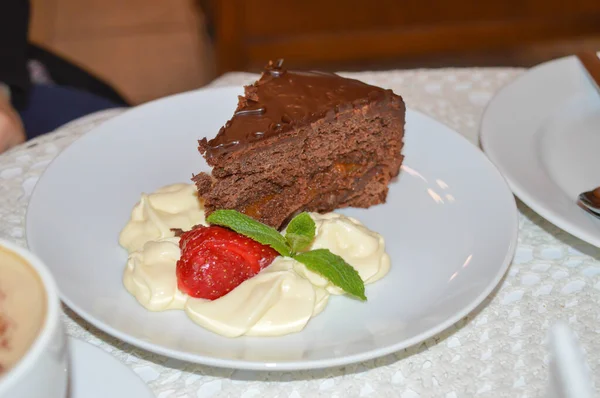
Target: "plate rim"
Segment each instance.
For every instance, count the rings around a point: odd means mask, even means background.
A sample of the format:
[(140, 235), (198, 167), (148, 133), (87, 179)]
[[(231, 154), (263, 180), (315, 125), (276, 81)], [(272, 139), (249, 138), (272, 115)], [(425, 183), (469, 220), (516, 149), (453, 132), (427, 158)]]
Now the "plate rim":
[[(149, 398), (154, 397), (154, 393), (150, 387), (132, 368), (98, 346), (91, 343), (80, 338), (72, 336), (67, 336), (67, 342), (69, 362), (69, 374), (71, 376), (72, 370), (77, 364), (84, 359), (86, 352), (90, 352), (94, 355), (105, 357), (106, 360), (111, 363), (113, 367), (118, 367), (122, 374), (127, 374), (127, 378), (131, 380), (130, 385), (134, 383), (145, 390), (145, 397), (135, 397), (138, 398)], [(69, 383), (72, 390), (73, 378), (69, 376)], [(75, 397), (73, 391), (71, 390), (69, 396), (73, 395)], [(77, 395), (76, 398), (84, 398)]]
[[(510, 236), (504, 257), (495, 274), (478, 295), (459, 311), (450, 316), (444, 321), (412, 337), (388, 346), (359, 353), (323, 359), (280, 361), (274, 362), (216, 358), (207, 355), (193, 354), (160, 346), (127, 334), (83, 311), (77, 304), (64, 295), (60, 288), (59, 297), (72, 311), (87, 322), (116, 339), (149, 352), (184, 361), (221, 368), (260, 371), (289, 371), (322, 369), (353, 364), (385, 356), (413, 346), (430, 338), (448, 329), (479, 307), (485, 300), (499, 285), (511, 264), (517, 247), (519, 227), (519, 214), (515, 198), (506, 179), (497, 167), (481, 149), (451, 127), (420, 111), (407, 107), (407, 112), (411, 112), (433, 124), (439, 125), (445, 128), (444, 134), (452, 135), (456, 139), (465, 143), (481, 160), (484, 164), (486, 163), (499, 179), (497, 183), (501, 184), (506, 195), (505, 199), (512, 213), (510, 229)], [(96, 126), (67, 146), (48, 165), (40, 177), (40, 181), (52, 163), (88, 135), (94, 133), (104, 125), (146, 105), (168, 100), (174, 97), (184, 96), (203, 91), (240, 90), (238, 86), (202, 88), (158, 99), (128, 110)], [(26, 232), (26, 240), (29, 248), (29, 235), (31, 220), (29, 216), (32, 199), (38, 190), (38, 184), (36, 184), (29, 199), (25, 216)]]
[(491, 110), (495, 105), (495, 101), (499, 95), (514, 87), (540, 69), (576, 58), (574, 55), (570, 55), (550, 60), (530, 68), (496, 92), (494, 96), (486, 106), (484, 110), (479, 128), (479, 141), (484, 152), (497, 169), (501, 172), (512, 192), (526, 205), (545, 220), (571, 235), (588, 243), (596, 247), (600, 247), (600, 235), (595, 236), (563, 216), (558, 214), (556, 210), (541, 203), (535, 197), (536, 195), (509, 172), (500, 158), (489, 142), (491, 134), (489, 129), (485, 131), (484, 127), (486, 118), (490, 117)]

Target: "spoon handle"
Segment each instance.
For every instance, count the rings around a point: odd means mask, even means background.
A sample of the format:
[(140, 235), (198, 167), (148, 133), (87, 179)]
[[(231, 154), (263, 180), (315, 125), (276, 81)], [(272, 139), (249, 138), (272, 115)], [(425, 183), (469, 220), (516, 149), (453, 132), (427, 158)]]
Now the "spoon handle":
[(596, 207), (600, 209), (600, 187), (585, 193), (586, 196), (591, 203)]

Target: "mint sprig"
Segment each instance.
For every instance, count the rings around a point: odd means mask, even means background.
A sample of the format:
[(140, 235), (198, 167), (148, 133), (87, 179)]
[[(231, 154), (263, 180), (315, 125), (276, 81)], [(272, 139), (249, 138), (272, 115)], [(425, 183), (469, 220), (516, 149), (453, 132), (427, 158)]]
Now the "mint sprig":
[(333, 284), (341, 288), (348, 293), (362, 300), (366, 300), (364, 283), (355, 269), (345, 262), (343, 258), (334, 254), (327, 249), (317, 249), (295, 255), (293, 259), (305, 265), (307, 269), (317, 273), (328, 279)]
[(315, 237), (316, 225), (308, 213), (301, 213), (292, 219), (287, 227), (285, 237), (275, 229), (234, 210), (216, 210), (207, 217), (206, 221), (210, 224), (218, 225), (232, 229), (236, 232), (260, 243), (271, 247), (283, 256), (292, 258), (301, 263), (311, 271), (315, 272), (329, 280), (333, 284), (348, 293), (362, 300), (366, 300), (364, 284), (357, 271), (341, 257), (326, 249), (319, 249), (298, 253), (310, 246)]
[(233, 210), (217, 210), (209, 215), (206, 220), (210, 224), (218, 225), (229, 228), (238, 233), (254, 240), (260, 243), (271, 247), (283, 256), (291, 257), (292, 253), (289, 245), (285, 238), (275, 229), (259, 222), (246, 215)]
[(303, 212), (294, 217), (287, 226), (286, 231), (285, 238), (291, 247), (293, 253), (296, 253), (305, 249), (313, 242), (315, 236), (316, 226), (314, 221), (307, 212)]

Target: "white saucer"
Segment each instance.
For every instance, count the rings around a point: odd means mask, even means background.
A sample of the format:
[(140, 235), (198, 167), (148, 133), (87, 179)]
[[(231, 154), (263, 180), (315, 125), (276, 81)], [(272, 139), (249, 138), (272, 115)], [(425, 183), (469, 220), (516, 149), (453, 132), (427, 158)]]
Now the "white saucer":
[(504, 175), (515, 194), (531, 208), (552, 223), (579, 238), (600, 247), (600, 221), (576, 205), (577, 194), (600, 186), (600, 95), (577, 59), (572, 56), (545, 63), (533, 68), (500, 91), (492, 100), (486, 110), (481, 127), (481, 142), (486, 154)]
[(197, 150), (197, 138), (215, 134), (235, 109), (239, 88), (201, 90), (159, 100), (130, 110), (98, 127), (70, 146), (53, 161), (39, 181), (33, 193), (27, 214), (27, 239), (31, 250), (42, 258), (54, 275), (64, 302), (85, 319), (107, 333), (147, 350), (184, 360), (222, 367), (267, 370), (291, 370), (337, 366), (382, 356), (418, 343), (444, 330), (472, 311), (495, 287), (507, 269), (515, 249), (518, 225), (515, 201), (503, 178), (481, 151), (451, 129), (418, 112), (407, 110), (405, 161), (399, 179), (391, 184), (387, 203), (366, 209), (345, 209), (340, 212), (362, 221), (367, 227), (383, 235), (392, 263), (389, 275), (366, 288), (368, 301), (364, 303), (344, 297), (333, 297), (326, 308), (299, 333), (273, 338), (245, 337), (229, 339), (205, 330), (192, 322), (183, 311), (148, 312), (124, 288), (121, 280), (128, 253), (118, 245), (118, 236), (142, 192), (151, 192), (164, 185), (190, 181), (191, 174), (209, 169)]
[(131, 369), (100, 349), (90, 344), (74, 338), (69, 338), (70, 362), (69, 392), (66, 398), (154, 398), (154, 395), (147, 386)]

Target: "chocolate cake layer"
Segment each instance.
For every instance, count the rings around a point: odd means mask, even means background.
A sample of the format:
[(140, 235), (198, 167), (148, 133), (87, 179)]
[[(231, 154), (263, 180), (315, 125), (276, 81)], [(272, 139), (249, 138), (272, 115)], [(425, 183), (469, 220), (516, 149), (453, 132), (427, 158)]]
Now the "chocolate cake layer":
[(327, 212), (345, 206), (368, 207), (385, 201), (390, 180), (398, 174), (402, 160), (401, 150), (404, 127), (405, 107), (401, 97), (390, 91), (328, 73), (287, 71), (271, 64), (258, 82), (246, 88), (234, 116), (211, 142), (204, 139), (199, 142), (199, 149), (213, 169), (211, 175), (203, 173), (193, 177), (208, 212), (218, 209), (235, 209), (277, 228), (281, 227), (291, 216), (301, 211)]

